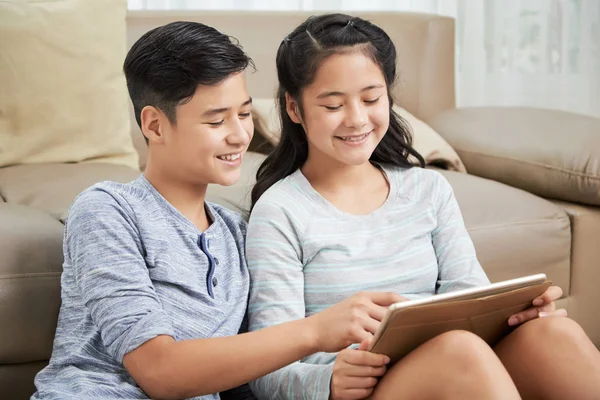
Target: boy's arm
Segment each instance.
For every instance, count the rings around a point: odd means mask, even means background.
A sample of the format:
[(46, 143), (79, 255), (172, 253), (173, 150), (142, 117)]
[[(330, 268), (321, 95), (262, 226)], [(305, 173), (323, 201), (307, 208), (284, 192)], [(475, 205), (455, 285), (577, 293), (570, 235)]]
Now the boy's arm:
[(189, 340), (177, 342), (170, 336), (160, 336), (150, 340), (125, 356), (123, 360), (124, 366), (144, 391), (153, 398), (187, 398), (204, 394), (220, 392), (243, 384), (300, 359), (318, 350), (316, 338), (308, 320), (300, 320), (258, 331), (229, 337)]
[(438, 174), (434, 194), (438, 224), (432, 233), (432, 241), (438, 261), (439, 271), (437, 292), (442, 293), (489, 284), (489, 281), (477, 258), (474, 246), (466, 227), (459, 207), (450, 184), (443, 175)]
[[(382, 293), (355, 299), (344, 307), (335, 307), (319, 315), (256, 332), (230, 337), (175, 341), (173, 329), (163, 310), (147, 270), (139, 233), (128, 204), (122, 199), (102, 191), (85, 192), (73, 204), (66, 223), (65, 254), (69, 259), (78, 290), (101, 336), (105, 348), (114, 359), (122, 363), (139, 386), (153, 398), (185, 398), (222, 391), (240, 385), (322, 349), (336, 350), (351, 342), (363, 340), (372, 321), (355, 317), (352, 325), (348, 313), (359, 315), (363, 309), (374, 310), (377, 306), (371, 300), (388, 304), (396, 300)], [(345, 332), (326, 330), (338, 326), (347, 327)]]

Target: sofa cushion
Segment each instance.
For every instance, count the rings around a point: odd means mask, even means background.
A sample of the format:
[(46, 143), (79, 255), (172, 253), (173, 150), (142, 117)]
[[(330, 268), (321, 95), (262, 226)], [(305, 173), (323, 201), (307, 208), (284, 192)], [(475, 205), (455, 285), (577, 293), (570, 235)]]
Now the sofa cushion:
[(522, 107), (472, 107), (447, 110), (441, 113), (429, 122), (456, 150), (472, 174), (508, 184), (546, 198), (600, 206), (600, 118), (596, 118), (557, 110), (547, 110)]
[(0, 364), (46, 360), (50, 355), (60, 303), (60, 276), (63, 258), (62, 251), (63, 225), (45, 212), (20, 205), (0, 203), (0, 255), (0, 320), (2, 324), (0, 331)]
[(597, 289), (600, 281), (600, 207), (586, 206), (560, 201), (552, 201), (559, 207), (565, 210), (571, 221), (572, 243), (571, 270), (571, 278), (569, 302), (569, 316), (582, 326), (592, 341), (600, 348), (600, 320), (597, 307), (600, 303), (600, 290)]
[(72, 202), (79, 193), (95, 183), (107, 180), (122, 182), (129, 182), (139, 176), (140, 172), (125, 166), (111, 164), (91, 163), (70, 163), (66, 164), (39, 164), (19, 165), (10, 167), (0, 168), (0, 195), (9, 203), (24, 205), (44, 210), (53, 216), (56, 220), (64, 221), (69, 207)]
[(566, 296), (569, 292), (570, 282), (570, 255), (571, 243), (570, 220), (564, 210), (548, 201), (524, 191), (504, 184), (470, 175), (440, 170), (452, 185), (470, 235), (475, 245), (480, 262), (491, 280), (496, 281), (542, 272), (563, 289)]
[(29, 399), (35, 391), (34, 378), (38, 371), (47, 365), (47, 361), (42, 362), (22, 363), (16, 364), (0, 365), (0, 385), (4, 398), (9, 399)]
[(126, 52), (126, 0), (104, 0), (100, 1), (72, 0), (37, 1), (0, 1), (0, 85), (2, 92), (0, 99), (0, 166), (29, 163), (94, 161), (127, 165), (138, 169), (137, 153), (131, 142), (127, 92), (122, 67)]
[[(444, 169), (462, 172), (467, 172), (465, 167), (460, 158), (453, 148), (436, 131), (423, 121), (413, 115), (402, 107), (394, 106), (393, 110), (410, 125), (412, 131), (413, 141), (413, 146), (423, 157), (427, 165), (435, 165), (443, 167)], [(411, 157), (414, 164), (418, 164), (416, 159)]]

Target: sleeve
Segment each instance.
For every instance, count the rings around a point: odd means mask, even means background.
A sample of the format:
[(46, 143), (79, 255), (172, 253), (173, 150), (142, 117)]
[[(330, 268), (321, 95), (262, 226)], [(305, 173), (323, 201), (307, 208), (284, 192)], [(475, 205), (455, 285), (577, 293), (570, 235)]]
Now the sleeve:
[[(305, 317), (304, 282), (301, 245), (298, 232), (301, 225), (291, 213), (287, 212), (276, 204), (258, 201), (251, 214), (246, 241), (246, 252), (251, 281), (248, 313), (250, 330), (252, 331)], [(325, 364), (318, 361), (327, 353), (318, 353), (299, 362), (294, 363), (250, 383), (252, 390), (259, 399), (320, 399), (329, 397), (331, 375), (333, 370), (333, 363)]]
[(486, 275), (477, 258), (475, 248), (465, 226), (462, 215), (451, 186), (444, 176), (438, 173), (438, 177), (434, 199), (437, 212), (437, 226), (432, 233), (432, 241), (438, 262), (439, 270), (436, 293), (442, 293), (489, 284), (489, 280)]
[(132, 217), (133, 213), (125, 201), (104, 191), (94, 190), (84, 193), (74, 202), (67, 216), (65, 242), (65, 256), (69, 259), (77, 290), (101, 336), (104, 345), (111, 356), (121, 363), (124, 355), (151, 339), (159, 335), (174, 336), (173, 329), (167, 316), (163, 310), (150, 278), (144, 258), (140, 235)]

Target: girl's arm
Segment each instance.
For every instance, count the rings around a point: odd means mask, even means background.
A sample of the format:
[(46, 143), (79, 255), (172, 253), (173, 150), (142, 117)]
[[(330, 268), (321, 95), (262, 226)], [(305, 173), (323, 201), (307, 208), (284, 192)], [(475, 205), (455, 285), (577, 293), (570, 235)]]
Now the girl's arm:
[(432, 241), (438, 261), (439, 273), (437, 285), (437, 293), (443, 293), (471, 287), (486, 285), (489, 281), (477, 258), (475, 248), (464, 224), (462, 215), (451, 186), (443, 175), (435, 173), (437, 179), (433, 186), (434, 202), (436, 208), (438, 225), (432, 233)]
[[(251, 331), (291, 321), (305, 320), (306, 310), (304, 298), (304, 278), (302, 256), (301, 237), (310, 216), (303, 206), (289, 199), (279, 199), (271, 200), (264, 196), (255, 206), (249, 221), (246, 248), (247, 257), (251, 280), (249, 304), (248, 308), (249, 326)], [(334, 354), (318, 353), (250, 383), (252, 389), (258, 398), (298, 399), (311, 398), (325, 399), (329, 398)]]

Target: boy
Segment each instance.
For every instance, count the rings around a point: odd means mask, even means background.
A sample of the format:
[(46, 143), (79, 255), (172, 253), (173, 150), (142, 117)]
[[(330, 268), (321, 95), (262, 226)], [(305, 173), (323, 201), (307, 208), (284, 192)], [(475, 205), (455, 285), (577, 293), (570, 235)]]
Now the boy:
[[(36, 376), (36, 399), (95, 398), (188, 398), (219, 399), (218, 393), (240, 385), (318, 351), (335, 351), (369, 338), (384, 313), (384, 307), (400, 299), (396, 294), (372, 293), (357, 295), (315, 316), (251, 333), (237, 335), (246, 311), (249, 282), (244, 249), (245, 223), (239, 215), (204, 200), (208, 183), (230, 185), (239, 178), (241, 162), (253, 134), (250, 98), (243, 73), (252, 60), (227, 36), (201, 23), (175, 22), (147, 32), (133, 46), (125, 59), (124, 70), (137, 121), (150, 148), (145, 173), (131, 183), (102, 182), (84, 191), (72, 203), (65, 226), (61, 308), (50, 364)], [(365, 356), (383, 364), (385, 357), (364, 352)]]

